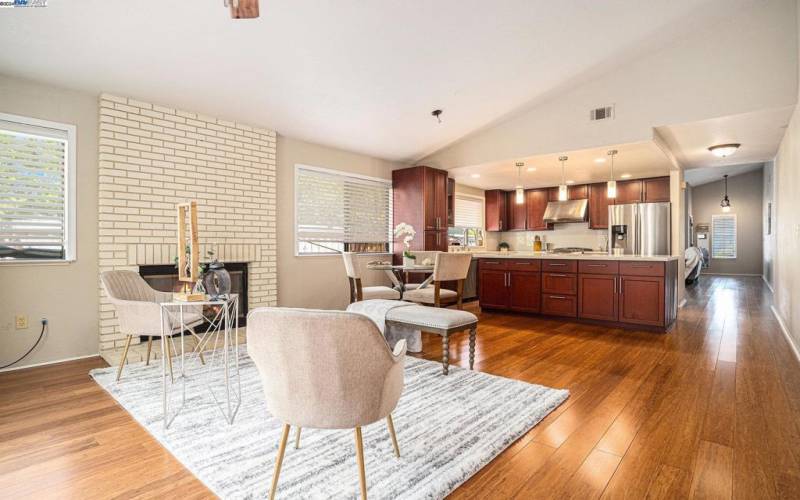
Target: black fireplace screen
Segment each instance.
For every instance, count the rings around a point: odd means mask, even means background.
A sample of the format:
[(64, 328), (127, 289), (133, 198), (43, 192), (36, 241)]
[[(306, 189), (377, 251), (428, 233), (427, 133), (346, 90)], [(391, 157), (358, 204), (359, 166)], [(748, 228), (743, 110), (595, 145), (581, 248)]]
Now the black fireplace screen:
[[(181, 290), (182, 285), (178, 280), (178, 275), (177, 268), (173, 265), (142, 265), (139, 269), (139, 273), (151, 287), (157, 290), (167, 292), (177, 292)], [(231, 292), (239, 295), (238, 313), (240, 326), (245, 326), (248, 308), (247, 301), (247, 263), (225, 263), (224, 266), (229, 273), (231, 278)], [(210, 312), (206, 311), (206, 317), (209, 317)]]

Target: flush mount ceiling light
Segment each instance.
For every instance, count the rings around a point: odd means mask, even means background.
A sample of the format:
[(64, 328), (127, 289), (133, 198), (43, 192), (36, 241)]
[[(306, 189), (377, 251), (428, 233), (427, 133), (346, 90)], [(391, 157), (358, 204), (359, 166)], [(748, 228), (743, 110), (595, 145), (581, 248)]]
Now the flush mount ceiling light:
[(593, 161), (596, 163), (601, 164), (606, 162), (606, 159), (604, 158), (597, 158)]
[(480, 174), (474, 173), (469, 177), (474, 178), (480, 178)]
[(558, 188), (558, 201), (566, 201), (568, 198), (568, 194), (565, 175), (565, 163), (568, 159), (568, 156), (564, 155), (558, 157), (561, 163), (562, 173), (562, 181)]
[(436, 109), (432, 111), (431, 114), (433, 116), (437, 119), (438, 123), (442, 123), (441, 116), (443, 112), (441, 109)]
[(724, 175), (725, 189), (725, 193), (720, 205), (722, 207), (722, 211), (726, 213), (731, 211), (731, 205), (728, 196), (728, 183), (727, 185), (728, 178), (728, 174)]
[(526, 170), (529, 172), (531, 172), (536, 171), (536, 167), (528, 167)]
[(614, 159), (618, 151), (616, 150), (608, 150), (607, 155), (611, 157), (611, 164), (610, 175), (611, 173), (610, 179), (607, 183), (607, 198), (613, 199), (616, 198), (617, 189), (616, 188), (616, 182), (614, 178)]
[(259, 0), (224, 0), (224, 6), (230, 9), (231, 18), (236, 19), (253, 19), (259, 17)]
[(516, 166), (518, 170), (518, 182), (515, 188), (515, 204), (524, 204), (524, 189), (522, 185), (521, 176), (521, 170), (524, 166), (524, 162), (516, 162)]
[(566, 183), (567, 184), (569, 185), (574, 184), (575, 181), (573, 180), (567, 180)]
[(724, 144), (712, 146), (707, 149), (715, 156), (722, 158), (724, 158), (733, 154), (737, 151), (740, 146), (740, 143), (731, 143), (727, 144)]
[(626, 173), (619, 176), (623, 179), (627, 179), (631, 177), (632, 175), (628, 173)]

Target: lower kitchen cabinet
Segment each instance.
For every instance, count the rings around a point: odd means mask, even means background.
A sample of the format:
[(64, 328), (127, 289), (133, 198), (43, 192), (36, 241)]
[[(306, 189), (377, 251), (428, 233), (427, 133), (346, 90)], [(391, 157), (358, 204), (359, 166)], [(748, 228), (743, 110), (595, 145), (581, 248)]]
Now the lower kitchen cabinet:
[(479, 300), (481, 307), (494, 308), (505, 308), (509, 307), (509, 294), (507, 284), (507, 271), (494, 269), (479, 269)]
[(579, 279), (578, 310), (578, 317), (584, 319), (588, 319), (608, 321), (618, 321), (618, 316), (617, 283), (618, 275), (605, 275), (599, 274), (595, 275), (585, 274), (580, 274)]
[(665, 317), (665, 281), (663, 277), (651, 276), (620, 276), (619, 311), (619, 321), (625, 323), (656, 326), (663, 326)]
[(510, 289), (509, 293), (510, 309), (522, 312), (540, 312), (541, 275), (537, 272), (508, 271)]
[(567, 295), (544, 293), (541, 296), (541, 310), (542, 314), (557, 316), (572, 317), (577, 317), (577, 301), (575, 295)]

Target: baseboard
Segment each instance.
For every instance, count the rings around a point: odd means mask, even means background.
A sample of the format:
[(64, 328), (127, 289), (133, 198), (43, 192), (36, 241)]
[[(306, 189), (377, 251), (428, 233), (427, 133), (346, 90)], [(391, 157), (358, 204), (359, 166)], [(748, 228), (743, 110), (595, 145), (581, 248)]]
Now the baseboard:
[(798, 362), (800, 362), (800, 350), (793, 340), (793, 338), (790, 334), (788, 329), (780, 315), (774, 305), (772, 305), (771, 309), (784, 335)]
[(51, 361), (20, 366), (15, 367), (11, 367), (1, 370), (0, 369), (0, 373), (15, 371), (24, 369), (44, 366), (73, 361), (95, 357), (99, 356), (99, 352), (95, 354), (92, 354), (74, 357), (67, 358)]
[(761, 275), (762, 279), (770, 291), (774, 294), (774, 290), (772, 286), (768, 281), (764, 275)]

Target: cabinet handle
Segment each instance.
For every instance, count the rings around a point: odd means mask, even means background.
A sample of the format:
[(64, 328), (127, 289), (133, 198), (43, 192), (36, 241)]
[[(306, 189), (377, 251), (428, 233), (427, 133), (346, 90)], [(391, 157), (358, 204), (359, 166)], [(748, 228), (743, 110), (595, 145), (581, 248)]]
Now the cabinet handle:
[(587, 267), (609, 267), (605, 264), (586, 264)]
[(490, 265), (498, 265), (501, 263), (494, 261), (486, 261), (485, 264)]
[(632, 264), (631, 267), (636, 268), (650, 268), (653, 266), (650, 264)]
[(511, 287), (511, 281), (512, 277), (510, 271), (508, 274), (507, 272), (508, 278), (508, 287)]
[(519, 265), (531, 265), (531, 263), (529, 262), (517, 262), (514, 264)]
[(564, 267), (568, 264), (562, 263), (549, 263), (545, 265), (556, 267)]
[(614, 277), (613, 280), (614, 292), (612, 293), (616, 294), (617, 292), (617, 277)]
[(564, 296), (559, 296), (552, 295), (548, 296), (552, 299), (565, 300), (566, 300), (566, 297)]
[(550, 273), (550, 276), (557, 277), (567, 277), (567, 275), (565, 274), (560, 274)]

